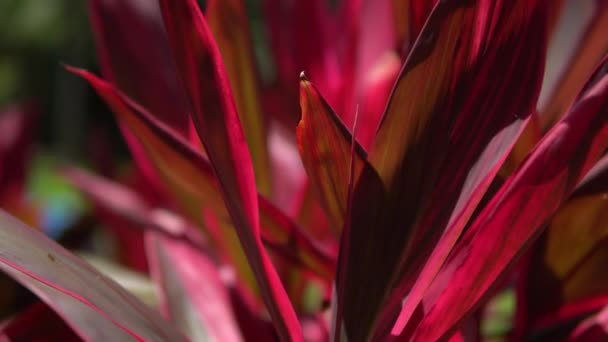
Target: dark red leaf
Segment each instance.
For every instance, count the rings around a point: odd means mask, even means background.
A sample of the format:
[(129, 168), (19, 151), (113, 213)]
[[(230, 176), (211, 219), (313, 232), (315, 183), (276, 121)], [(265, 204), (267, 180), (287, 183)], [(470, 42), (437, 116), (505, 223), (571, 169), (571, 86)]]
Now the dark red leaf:
[(239, 238), (242, 247), (251, 267), (263, 298), (280, 336), (285, 339), (302, 340), (302, 334), (297, 317), (276, 271), (262, 244), (260, 231), (258, 199), (251, 158), (239, 119), (219, 50), (215, 43), (204, 18), (195, 0), (179, 1), (162, 0), (161, 7), (176, 64), (191, 105), (193, 122), (208, 155), (229, 213)]
[(176, 70), (170, 56), (169, 45), (163, 23), (158, 2), (151, 0), (89, 0), (90, 15), (102, 75), (128, 96), (152, 112), (158, 119), (174, 128), (184, 136), (188, 135), (188, 112), (187, 101), (177, 77)]
[[(376, 330), (380, 338), (389, 331), (404, 299), (426, 263), (426, 270), (410, 305), (414, 308), (456, 241), (525, 125), (534, 107), (542, 79), (546, 37), (544, 1), (442, 1), (435, 7), (405, 64), (394, 88), (368, 158), (376, 172), (363, 172), (354, 193), (348, 267), (337, 274), (348, 279), (345, 294), (339, 294), (339, 305), (344, 305), (346, 337), (365, 340)], [(441, 245), (427, 264), (427, 259), (441, 237)], [(387, 304), (382, 318), (377, 317)]]
[(567, 340), (571, 342), (600, 342), (608, 340), (608, 305), (604, 309), (595, 315), (581, 323), (571, 334)]
[[(351, 154), (351, 134), (325, 100), (314, 85), (302, 74), (300, 82), (300, 102), (302, 117), (297, 127), (298, 146), (301, 158), (310, 180), (332, 223), (332, 229), (338, 237), (342, 229), (343, 221), (346, 214), (349, 165)], [(356, 143), (354, 159), (354, 178), (356, 182), (367, 156), (360, 145)]]
[(15, 317), (4, 323), (0, 330), (0, 340), (5, 341), (24, 341), (47, 342), (57, 341), (74, 342), (82, 341), (58, 315), (42, 302), (36, 302)]
[(209, 21), (209, 26), (220, 50), (233, 91), (238, 112), (251, 155), (255, 172), (257, 188), (261, 194), (270, 197), (273, 193), (271, 188), (273, 175), (271, 171), (268, 152), (266, 123), (264, 117), (260, 101), (259, 83), (249, 30), (249, 24), (245, 7), (244, 0), (210, 0), (207, 5), (206, 16)]
[[(179, 203), (188, 217), (202, 226), (200, 207), (210, 208), (225, 223), (219, 237), (213, 232), (209, 232), (212, 238), (218, 238), (215, 242), (226, 253), (234, 257), (236, 253), (242, 254), (240, 247), (229, 243), (236, 240), (234, 228), (227, 223), (229, 219), (211, 167), (203, 155), (167, 126), (160, 122), (142, 108), (125, 97), (108, 83), (81, 69), (69, 68), (69, 70), (85, 78), (108, 103), (116, 115), (133, 133), (133, 138), (142, 140), (136, 146), (146, 149), (138, 152), (141, 161), (153, 168), (152, 172), (162, 177), (175, 201)], [(288, 217), (263, 197), (258, 195), (263, 236), (265, 240), (285, 245), (290, 242), (295, 242), (297, 247), (297, 255), (303, 255), (301, 262), (324, 277), (333, 273), (333, 257), (321, 249)], [(244, 264), (232, 260), (241, 272), (250, 270), (245, 260)], [(248, 267), (245, 270), (239, 267)]]
[(479, 215), (458, 243), (423, 301), (425, 316), (415, 333), (414, 340), (424, 341), (437, 339), (447, 334), (487, 296), (489, 290), (539, 234), (547, 221), (569, 197), (577, 184), (601, 157), (608, 145), (608, 59), (605, 59), (567, 114), (539, 143), (526, 160), (505, 183), (496, 195)]

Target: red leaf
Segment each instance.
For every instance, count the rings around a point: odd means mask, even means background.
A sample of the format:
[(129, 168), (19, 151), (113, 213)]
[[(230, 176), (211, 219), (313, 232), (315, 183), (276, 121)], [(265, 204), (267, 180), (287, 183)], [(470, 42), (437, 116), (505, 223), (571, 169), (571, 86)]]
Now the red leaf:
[(437, 0), (392, 0), (393, 4), (393, 12), (397, 37), (397, 44), (404, 58), (408, 55), (423, 27)]
[(597, 71), (568, 113), (541, 141), (526, 160), (505, 183), (496, 195), (479, 215), (456, 246), (422, 303), (426, 314), (415, 333), (414, 340), (424, 341), (437, 339), (447, 334), (478, 305), (498, 279), (502, 276), (531, 242), (538, 236), (547, 220), (552, 216), (573, 191), (576, 185), (600, 158), (608, 144), (608, 58)]
[(530, 322), (528, 329), (529, 336), (553, 336), (557, 333), (568, 327), (568, 324), (602, 310), (604, 307), (608, 306), (608, 295), (604, 294), (599, 296), (566, 304), (539, 318)]
[(146, 236), (146, 245), (153, 277), (162, 289), (163, 306), (166, 307), (169, 316), (176, 325), (194, 341), (209, 339), (217, 341), (238, 341), (243, 340), (230, 307), (230, 298), (221, 278), (218, 267), (209, 257), (191, 246), (180, 241), (165, 237), (157, 233), (149, 232)]
[[(351, 155), (351, 134), (334, 112), (313, 84), (311, 84), (302, 73), (300, 83), (300, 102), (302, 117), (297, 127), (298, 146), (303, 163), (312, 184), (332, 223), (332, 229), (338, 237), (342, 229), (343, 219), (346, 215), (349, 162)], [(354, 176), (355, 182), (367, 157), (360, 145), (356, 143)]]
[[(210, 207), (220, 218), (228, 220), (228, 215), (210, 165), (203, 155), (177, 135), (168, 127), (157, 120), (142, 108), (132, 102), (107, 83), (84, 70), (68, 67), (69, 70), (86, 79), (108, 103), (116, 115), (133, 133), (133, 138), (141, 139), (141, 147), (147, 149), (139, 154), (143, 162), (155, 168), (165, 181), (175, 199), (192, 220), (204, 226), (204, 222), (200, 222), (200, 207)], [(258, 195), (262, 225), (262, 234), (265, 239), (277, 243), (286, 244), (291, 241), (296, 243), (298, 255), (303, 255), (302, 263), (323, 276), (333, 273), (333, 257), (322, 250), (296, 225), (283, 213), (262, 196)], [(242, 253), (238, 246), (230, 245), (234, 231), (227, 222), (219, 240), (214, 241), (227, 253)], [(237, 263), (237, 267), (248, 266)], [(216, 237), (212, 232), (211, 237)]]
[(160, 340), (183, 341), (183, 336), (175, 330), (155, 312), (139, 301), (113, 281), (100, 274), (87, 264), (42, 234), (24, 225), (4, 212), (0, 211), (0, 249), (3, 253), (0, 257), (0, 268), (5, 272), (37, 295), (63, 318), (76, 332), (82, 339), (91, 341), (146, 340)]
[(242, 246), (250, 264), (264, 300), (280, 336), (285, 339), (302, 340), (302, 333), (296, 315), (276, 271), (263, 247), (260, 232), (258, 199), (250, 154), (245, 140), (220, 54), (195, 0), (173, 1), (162, 0), (161, 6), (175, 61), (191, 104), (194, 123), (220, 185), (223, 197)]
[[(543, 131), (548, 130), (566, 111), (596, 66), (602, 59), (608, 48), (608, 41), (605, 37), (605, 33), (608, 28), (608, 2), (601, 0), (582, 0), (580, 1), (567, 1), (564, 6), (549, 48), (547, 75), (539, 101), (541, 127)], [(559, 8), (560, 4), (556, 4), (552, 7)]]
[[(545, 26), (544, 1), (442, 1), (436, 6), (407, 60), (394, 88), (368, 158), (381, 181), (380, 189), (370, 189), (379, 185), (372, 172), (363, 172), (354, 194), (348, 268), (338, 275), (349, 280), (338, 305), (344, 305), (346, 334), (350, 338), (368, 338), (375, 331), (382, 335), (390, 330), (403, 299), (412, 287), (437, 242), (443, 237), (440, 247), (431, 260), (417, 291), (423, 294), (463, 229), (525, 125), (534, 107), (541, 83), (545, 50)], [(388, 302), (383, 318), (377, 317)]]
[(158, 116), (158, 119), (174, 128), (185, 137), (187, 136), (189, 119), (188, 114), (187, 100), (177, 77), (176, 70), (171, 59), (168, 41), (157, 1), (127, 0), (116, 1), (112, 0), (89, 0), (90, 16), (101, 70), (105, 78), (114, 84), (128, 96)]
[(207, 6), (206, 15), (209, 21), (209, 26), (220, 50), (230, 83), (232, 87), (239, 116), (252, 158), (258, 190), (262, 195), (272, 196), (272, 176), (268, 152), (266, 126), (260, 102), (259, 83), (249, 31), (249, 24), (245, 9), (244, 0), (209, 0)]
[(600, 342), (608, 340), (608, 306), (595, 315), (585, 321), (575, 328), (567, 340), (573, 342)]
[(520, 279), (521, 294), (527, 299), (523, 302), (518, 299), (518, 313), (527, 317), (520, 325), (519, 330), (539, 329), (538, 325), (559, 324), (556, 320), (573, 319), (590, 312), (605, 304), (605, 299), (597, 299), (608, 294), (608, 278), (603, 270), (608, 259), (608, 223), (606, 193), (608, 182), (606, 184), (608, 156), (604, 156), (587, 174), (567, 201), (551, 219), (546, 230), (533, 247), (529, 265), (524, 277)]
[(196, 248), (206, 245), (203, 237), (181, 218), (165, 210), (150, 207), (140, 195), (124, 185), (116, 183), (75, 167), (68, 167), (63, 169), (63, 174), (77, 187), (88, 196), (98, 206), (120, 217), (124, 226), (133, 230), (137, 229), (154, 230), (174, 239), (181, 240)]
[(58, 341), (73, 342), (82, 341), (58, 315), (42, 302), (37, 302), (32, 305), (2, 326), (0, 330), (0, 340), (5, 341), (24, 341), (47, 342)]

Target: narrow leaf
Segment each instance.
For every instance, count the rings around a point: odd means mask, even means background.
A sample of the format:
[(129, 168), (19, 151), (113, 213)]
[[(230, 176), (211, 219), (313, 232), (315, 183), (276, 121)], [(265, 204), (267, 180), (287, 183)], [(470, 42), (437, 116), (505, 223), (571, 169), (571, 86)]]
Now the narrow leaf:
[[(300, 102), (302, 117), (297, 127), (298, 146), (303, 163), (312, 184), (332, 222), (332, 228), (337, 235), (341, 232), (346, 211), (347, 195), (351, 147), (351, 134), (334, 112), (313, 84), (311, 84), (302, 73), (300, 83)], [(354, 178), (356, 182), (367, 155), (360, 146), (356, 143), (354, 161)]]
[(415, 333), (414, 339), (420, 341), (435, 340), (451, 332), (460, 321), (472, 312), (496, 282), (539, 234), (547, 221), (557, 210), (573, 191), (576, 185), (600, 158), (608, 145), (608, 60), (605, 60), (565, 117), (545, 136), (518, 170), (510, 177), (492, 200), (479, 215), (456, 246), (434, 283), (423, 303), (426, 314)]
[(570, 342), (600, 342), (608, 339), (608, 306), (603, 310), (579, 324), (570, 335), (567, 340)]
[[(365, 339), (376, 329), (379, 338), (390, 330), (404, 298), (414, 284), (424, 265), (428, 265), (417, 292), (423, 294), (458, 238), (528, 120), (539, 93), (545, 55), (546, 35), (544, 1), (442, 1), (437, 4), (416, 42), (397, 80), (368, 158), (383, 185), (381, 189), (372, 190), (372, 183), (377, 183), (373, 172), (364, 173), (371, 179), (361, 177), (354, 194), (350, 243), (349, 261), (346, 270), (339, 275), (350, 279), (340, 304), (345, 306), (346, 335), (350, 338)], [(442, 245), (427, 264), (427, 259), (440, 239)], [(415, 308), (420, 295), (413, 298)]]
[(161, 8), (174, 58), (191, 106), (193, 122), (208, 155), (242, 248), (248, 260), (265, 303), (280, 336), (284, 339), (302, 340), (302, 333), (296, 315), (277, 273), (262, 244), (260, 231), (258, 199), (251, 159), (239, 119), (219, 50), (195, 0), (179, 1), (161, 0)]
[[(200, 207), (212, 209), (215, 215), (225, 221), (230, 220), (211, 167), (205, 157), (165, 125), (160, 122), (142, 108), (126, 98), (108, 83), (81, 69), (67, 68), (72, 72), (85, 78), (107, 102), (119, 119), (125, 123), (136, 138), (141, 140), (145, 162), (152, 164), (156, 172), (161, 175), (175, 201), (179, 203), (189, 218), (204, 226)], [(326, 276), (333, 273), (333, 257), (320, 248), (288, 217), (263, 197), (258, 195), (261, 219), (263, 228), (262, 233), (266, 240), (284, 244), (292, 241), (296, 243), (298, 255), (306, 256), (301, 262), (314, 271)], [(237, 241), (236, 232), (229, 223), (221, 225), (220, 237), (212, 231), (208, 232), (221, 251), (226, 252), (232, 257), (231, 261), (243, 272), (251, 272), (244, 257), (242, 250), (239, 246), (231, 243)], [(247, 277), (247, 273), (241, 273), (241, 276)]]
[(0, 210), (0, 268), (5, 272), (37, 295), (63, 318), (78, 334), (82, 338), (90, 341), (127, 340), (152, 341), (182, 341), (185, 339), (156, 313), (143, 304), (113, 281), (102, 275), (80, 259), (74, 256), (57, 244), (40, 233), (24, 225), (4, 212)]
[(162, 289), (164, 304), (172, 321), (194, 341), (210, 340), (217, 341), (239, 341), (243, 339), (239, 332), (234, 316), (230, 308), (229, 295), (223, 283), (217, 266), (207, 255), (187, 244), (150, 231), (146, 236), (146, 245), (153, 277)]
[(568, 0), (565, 4), (550, 45), (547, 75), (543, 91), (539, 100), (539, 107), (541, 123), (541, 127), (545, 132), (564, 114), (596, 66), (602, 59), (608, 48), (608, 40), (604, 34), (608, 29), (608, 2), (601, 0), (592, 0), (574, 1)]
[(209, 22), (209, 27), (218, 45), (234, 95), (237, 109), (251, 155), (255, 173), (258, 191), (265, 196), (271, 196), (272, 176), (268, 152), (266, 125), (260, 101), (259, 84), (249, 29), (249, 24), (243, 0), (210, 0), (207, 5), (206, 16)]
[(157, 118), (175, 129), (183, 136), (187, 136), (188, 123), (189, 119), (188, 114), (187, 100), (177, 77), (176, 70), (172, 62), (167, 37), (163, 24), (160, 9), (157, 1), (127, 0), (118, 1), (108, 0), (89, 0), (89, 10), (99, 62), (103, 76), (129, 97), (151, 111)]
[[(573, 307), (589, 307), (583, 303), (608, 293), (608, 279), (602, 271), (608, 258), (608, 217), (606, 213), (608, 202), (605, 194), (608, 184), (606, 180), (608, 173), (608, 156), (604, 156), (585, 177), (568, 200), (551, 219), (546, 230), (534, 247), (524, 281), (524, 295), (527, 299), (522, 305), (521, 309), (527, 317), (527, 328), (533, 329), (538, 321), (562, 311), (561, 319), (568, 319), (563, 314), (572, 313), (571, 319), (581, 315), (580, 311), (564, 308)], [(602, 300), (593, 302), (602, 304)]]

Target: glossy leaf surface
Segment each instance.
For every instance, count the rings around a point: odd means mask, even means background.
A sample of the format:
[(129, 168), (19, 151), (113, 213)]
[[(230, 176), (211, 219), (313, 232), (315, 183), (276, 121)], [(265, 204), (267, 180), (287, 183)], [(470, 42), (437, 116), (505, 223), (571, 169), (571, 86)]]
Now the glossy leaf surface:
[(383, 304), (392, 296), (380, 325), (380, 334), (385, 334), (390, 327), (405, 295), (413, 285), (437, 241), (442, 237), (442, 246), (435, 253), (419, 289), (423, 293), (452, 247), (528, 120), (540, 88), (545, 51), (544, 1), (462, 1), (441, 1), (434, 10), (403, 67), (387, 106), (386, 111), (368, 157), (382, 185), (380, 190), (372, 172), (363, 172), (354, 193), (352, 225), (349, 258), (347, 269), (340, 276), (349, 280), (340, 304), (345, 306), (347, 337), (356, 339), (369, 337)]
[(568, 113), (539, 143), (526, 160), (505, 183), (493, 199), (482, 211), (458, 243), (435, 281), (423, 303), (425, 315), (416, 331), (415, 340), (425, 341), (439, 338), (450, 332), (453, 326), (469, 314), (488, 293), (490, 289), (524, 250), (542, 232), (542, 227), (574, 190), (575, 186), (600, 158), (608, 146), (608, 62), (598, 69)]
[(546, 230), (535, 246), (530, 259), (529, 269), (522, 285), (526, 300), (522, 303), (527, 325), (521, 329), (534, 330), (550, 323), (557, 325), (559, 320), (574, 319), (605, 305), (603, 298), (608, 292), (608, 279), (602, 270), (608, 259), (608, 217), (606, 213), (608, 202), (605, 194), (608, 187), (606, 180), (608, 173), (608, 157), (604, 156), (585, 177), (577, 187), (576, 191), (551, 219)]

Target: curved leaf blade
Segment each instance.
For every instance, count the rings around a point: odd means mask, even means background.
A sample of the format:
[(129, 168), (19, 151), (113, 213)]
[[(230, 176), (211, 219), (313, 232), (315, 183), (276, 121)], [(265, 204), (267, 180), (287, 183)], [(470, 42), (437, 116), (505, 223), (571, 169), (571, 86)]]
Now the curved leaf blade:
[(567, 114), (541, 141), (526, 160), (506, 182), (489, 204), (482, 211), (458, 243), (423, 301), (426, 314), (415, 332), (414, 341), (436, 340), (450, 333), (455, 325), (472, 312), (489, 290), (539, 234), (547, 221), (574, 190), (576, 185), (601, 157), (608, 145), (608, 59), (605, 59)]
[(235, 318), (230, 308), (229, 295), (222, 281), (217, 267), (211, 259), (199, 250), (195, 249), (181, 241), (171, 239), (154, 232), (149, 232), (146, 236), (147, 253), (151, 262), (151, 271), (163, 294), (164, 304), (172, 321), (194, 341), (208, 340), (219, 341), (242, 341)]
[(105, 0), (88, 0), (91, 25), (93, 30), (98, 58), (103, 76), (128, 96), (152, 112), (158, 119), (176, 129), (180, 134), (187, 136), (189, 123), (187, 100), (177, 77), (176, 69), (172, 62), (167, 37), (162, 20), (160, 9), (157, 1), (125, 0), (121, 1)]
[[(348, 254), (351, 260), (342, 276), (349, 278), (343, 300), (349, 337), (366, 339), (373, 332), (383, 335), (389, 332), (406, 293), (411, 289), (437, 241), (444, 237), (443, 245), (434, 258), (425, 281), (431, 280), (458, 238), (528, 120), (540, 90), (546, 43), (545, 1), (442, 1), (438, 3), (426, 23), (397, 80), (368, 158), (386, 190), (376, 190), (377, 197), (370, 197), (371, 189), (357, 190), (364, 183), (376, 180), (361, 178), (354, 193), (350, 249), (356, 251)], [(364, 281), (371, 272), (374, 281)], [(420, 284), (421, 292), (425, 291), (426, 284)], [(362, 212), (374, 217), (362, 218)]]
[(206, 16), (208, 20), (210, 29), (219, 47), (235, 99), (237, 110), (250, 151), (256, 178), (256, 184), (259, 192), (266, 196), (272, 196), (272, 175), (268, 150), (266, 125), (260, 101), (259, 82), (253, 54), (253, 49), (248, 28), (249, 24), (247, 17), (243, 0), (210, 0), (207, 5)]
[(569, 105), (573, 102), (589, 76), (593, 73), (595, 67), (602, 59), (608, 48), (608, 41), (605, 37), (605, 33), (608, 28), (608, 2), (601, 0), (592, 0), (576, 1), (568, 0), (564, 5), (562, 15), (557, 24), (557, 28), (550, 45), (548, 65), (553, 67), (549, 71), (547, 84), (539, 101), (541, 127), (545, 132), (566, 113)]
[(608, 306), (598, 313), (587, 319), (577, 326), (567, 339), (570, 342), (600, 342), (608, 339)]
[(196, 1), (172, 1), (162, 0), (161, 9), (178, 71), (190, 102), (193, 122), (207, 153), (215, 175), (220, 185), (220, 189), (244, 252), (248, 260), (266, 306), (281, 337), (285, 339), (302, 340), (302, 334), (297, 317), (278, 275), (262, 244), (260, 230), (258, 200), (251, 157), (245, 139), (220, 53)]
[[(302, 116), (297, 128), (298, 146), (303, 163), (310, 180), (327, 212), (328, 216), (332, 221), (332, 227), (337, 236), (342, 231), (343, 221), (346, 214), (349, 171), (351, 152), (351, 134), (312, 83), (308, 81), (302, 72), (300, 83), (300, 103)], [(357, 142), (355, 149), (353, 176), (356, 181), (366, 158), (365, 152)]]
[[(518, 308), (518, 312), (525, 317), (520, 327), (522, 333), (527, 330), (535, 330), (551, 317), (562, 320), (573, 319), (606, 304), (601, 300), (593, 300), (608, 293), (608, 278), (602, 270), (608, 258), (608, 202), (605, 194), (608, 184), (605, 179), (608, 175), (608, 156), (604, 156), (577, 186), (576, 190), (568, 200), (551, 219), (546, 230), (534, 246), (526, 273), (519, 281), (525, 300)], [(586, 301), (594, 305), (585, 305)]]
[(97, 272), (90, 266), (45, 236), (19, 222), (3, 211), (0, 211), (0, 268), (37, 295), (51, 307), (85, 340), (98, 341), (116, 340), (163, 341), (169, 340), (184, 341), (184, 337), (157, 314), (111, 280)]

